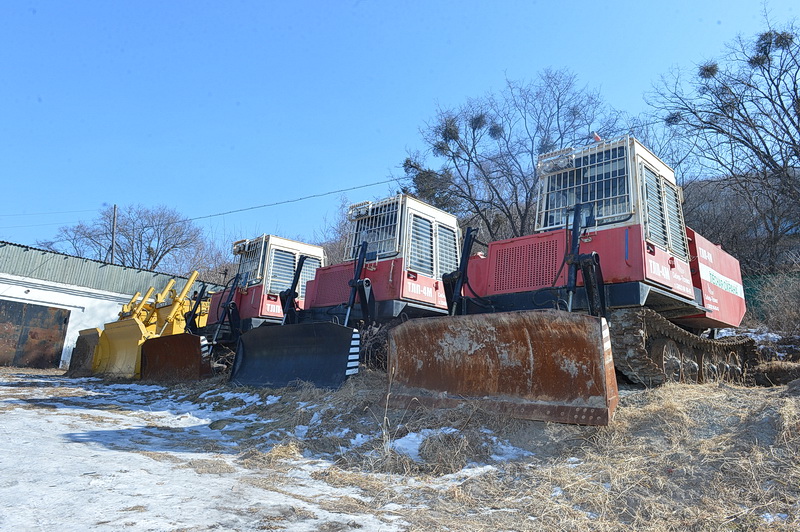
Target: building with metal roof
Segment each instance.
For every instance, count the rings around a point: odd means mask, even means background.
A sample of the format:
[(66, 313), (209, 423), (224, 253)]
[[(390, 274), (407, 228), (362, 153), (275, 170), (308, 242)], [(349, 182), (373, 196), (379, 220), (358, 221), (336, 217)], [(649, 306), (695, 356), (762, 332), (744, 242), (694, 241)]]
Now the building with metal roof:
[[(135, 292), (145, 293), (150, 286), (160, 290), (173, 278), (180, 287), (188, 278), (111, 264), (8, 242), (0, 241), (0, 365), (36, 367), (67, 367), (79, 330), (97, 327), (116, 319), (122, 305), (128, 303)], [(199, 291), (201, 283), (197, 282), (191, 289)]]

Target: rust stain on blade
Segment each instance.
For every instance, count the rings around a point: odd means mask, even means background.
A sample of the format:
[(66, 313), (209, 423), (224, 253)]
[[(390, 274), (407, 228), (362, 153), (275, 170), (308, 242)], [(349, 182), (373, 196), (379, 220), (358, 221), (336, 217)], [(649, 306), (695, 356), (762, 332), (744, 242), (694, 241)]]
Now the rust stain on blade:
[(411, 320), (391, 330), (389, 343), (390, 395), (395, 401), (412, 398), (434, 406), (446, 406), (465, 399), (479, 400), (485, 408), (524, 418), (571, 423), (603, 425), (609, 422), (618, 401), (618, 397), (607, 326), (604, 319), (552, 310), (527, 311)]
[(178, 382), (195, 381), (212, 376), (212, 372), (209, 360), (202, 356), (201, 340), (199, 336), (186, 333), (147, 339), (142, 345), (141, 352), (141, 379), (163, 382)]

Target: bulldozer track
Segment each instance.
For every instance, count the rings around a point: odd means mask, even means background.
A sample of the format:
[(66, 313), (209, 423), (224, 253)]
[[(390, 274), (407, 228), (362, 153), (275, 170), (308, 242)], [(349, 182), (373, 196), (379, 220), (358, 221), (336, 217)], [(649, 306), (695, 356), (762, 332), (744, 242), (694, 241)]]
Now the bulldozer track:
[(657, 385), (669, 381), (696, 382), (700, 383), (719, 380), (741, 382), (745, 363), (755, 355), (755, 343), (751, 338), (737, 336), (720, 339), (712, 339), (699, 336), (683, 329), (652, 310), (643, 308), (611, 310), (608, 317), (612, 340), (612, 348), (617, 369), (632, 381), (647, 385)]
[[(645, 308), (629, 308), (609, 311), (608, 320), (616, 369), (633, 382), (650, 386), (659, 385), (669, 381), (694, 382), (724, 381), (741, 382), (745, 368), (757, 355), (755, 343), (751, 338), (740, 336), (712, 339), (699, 336), (681, 328), (651, 309)], [(372, 368), (385, 369), (389, 330), (405, 321), (397, 318), (391, 322), (362, 328), (361, 362)]]

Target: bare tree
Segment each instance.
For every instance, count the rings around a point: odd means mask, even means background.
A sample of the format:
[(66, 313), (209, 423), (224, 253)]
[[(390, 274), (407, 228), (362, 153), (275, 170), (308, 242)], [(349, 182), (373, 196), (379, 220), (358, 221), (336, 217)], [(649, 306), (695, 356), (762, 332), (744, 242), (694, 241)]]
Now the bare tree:
[(703, 171), (695, 152), (695, 139), (682, 133), (674, 128), (668, 127), (655, 115), (643, 115), (627, 118), (627, 132), (635, 137), (645, 146), (674, 170), (676, 179), (679, 185), (684, 187), (702, 178)]
[(800, 44), (796, 28), (790, 26), (781, 31), (770, 29), (751, 40), (739, 38), (730, 46), (728, 54), (720, 61), (710, 61), (700, 65), (696, 76), (685, 82), (680, 73), (664, 79), (651, 104), (661, 112), (667, 124), (696, 139), (696, 153), (702, 158), (713, 175), (741, 181), (761, 180), (765, 186), (782, 188), (781, 193), (800, 201), (800, 191), (796, 169), (800, 167)]
[(432, 158), (442, 165), (437, 169), (430, 168), (423, 153), (410, 154), (403, 164), (406, 176), (412, 180), (414, 193), (437, 206), (461, 216), (465, 223), (482, 227), (492, 240), (528, 234), (533, 230), (538, 182), (536, 165), (539, 154), (567, 147), (587, 144), (593, 131), (603, 135), (617, 133), (619, 114), (607, 109), (597, 92), (580, 86), (575, 75), (565, 70), (548, 70), (540, 73), (533, 82), (508, 81), (502, 93), (471, 100), (457, 109), (439, 109), (434, 121), (420, 132)]
[(233, 256), (231, 245), (221, 246), (208, 238), (203, 238), (195, 247), (178, 250), (168, 256), (161, 264), (159, 268), (166, 271), (187, 276), (194, 270), (198, 270), (200, 280), (224, 286), (238, 272), (238, 259)]
[[(800, 202), (800, 42), (794, 25), (775, 30), (768, 25), (768, 30), (751, 39), (737, 38), (721, 61), (708, 61), (699, 66), (696, 75), (685, 80), (680, 72), (663, 79), (651, 103), (669, 127), (681, 137), (708, 177), (723, 180), (725, 195), (734, 203), (745, 207), (744, 215), (751, 225), (741, 238), (751, 235), (748, 249), (763, 248), (761, 268), (776, 269), (793, 245), (797, 247), (798, 210), (786, 204)], [(731, 241), (722, 241), (726, 247), (731, 247)]]
[(714, 242), (721, 243), (725, 249), (739, 260), (745, 274), (779, 271), (785, 265), (796, 265), (796, 244), (794, 236), (800, 231), (800, 205), (778, 195), (772, 187), (755, 190), (756, 183), (750, 187), (756, 193), (744, 194), (725, 180), (699, 180), (688, 184), (685, 189), (684, 215), (687, 224), (697, 230), (705, 237)]
[(332, 220), (325, 218), (323, 221), (323, 229), (319, 231), (315, 231), (314, 239), (316, 244), (322, 246), (325, 253), (327, 264), (337, 264), (343, 262), (348, 259), (348, 254), (347, 243), (350, 227), (350, 222), (347, 217), (347, 213), (350, 203), (346, 196), (342, 195), (339, 199), (338, 211)]
[[(198, 250), (204, 245), (202, 231), (173, 209), (163, 206), (148, 208), (141, 205), (132, 205), (118, 210), (116, 229), (115, 264), (149, 270), (167, 267), (171, 273), (184, 273), (196, 268), (191, 260), (185, 262), (177, 260), (181, 255)], [(54, 240), (36, 242), (43, 248), (87, 258), (110, 261), (113, 223), (113, 207), (109, 206), (101, 211), (99, 218), (87, 223), (81, 222), (74, 226), (60, 227)]]

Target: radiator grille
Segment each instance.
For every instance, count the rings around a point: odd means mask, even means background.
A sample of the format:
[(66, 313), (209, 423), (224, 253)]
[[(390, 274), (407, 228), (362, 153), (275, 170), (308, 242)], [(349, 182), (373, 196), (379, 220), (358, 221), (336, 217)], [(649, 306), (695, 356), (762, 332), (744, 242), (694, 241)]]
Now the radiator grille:
[(680, 194), (677, 187), (666, 183), (665, 192), (667, 221), (669, 229), (670, 241), (671, 250), (679, 257), (684, 259), (688, 258), (688, 247), (686, 241)]
[(315, 257), (307, 257), (304, 263), (300, 276), (298, 290), (300, 300), (301, 299), (305, 298), (306, 284), (309, 280), (315, 279), (316, 270), (321, 267), (321, 260)]
[(562, 259), (558, 251), (558, 242), (554, 239), (550, 240), (531, 242), (502, 248), (495, 253), (494, 276), (494, 288), (496, 292), (532, 290), (551, 286), (554, 280), (554, 276)]
[(433, 223), (429, 220), (412, 214), (412, 228), (410, 244), (409, 263), (409, 269), (430, 277), (434, 277), (434, 256)]
[(289, 288), (293, 279), (295, 264), (295, 254), (288, 251), (272, 248), (269, 266), (268, 285), (267, 292), (273, 294), (277, 294)]
[(642, 170), (645, 180), (646, 214), (646, 223), (647, 239), (662, 249), (670, 252), (685, 261), (688, 257), (688, 251), (685, 234), (680, 195), (678, 187), (668, 181), (661, 175), (657, 174), (647, 166), (642, 163)]
[(439, 279), (442, 275), (454, 272), (458, 269), (459, 254), (458, 251), (458, 244), (456, 232), (452, 229), (441, 224), (438, 227), (438, 256), (439, 260), (438, 269), (438, 275)]
[(348, 283), (353, 277), (353, 269), (351, 265), (343, 268), (325, 271), (323, 270), (317, 272), (316, 281), (317, 293), (316, 295), (315, 306), (328, 306), (337, 305), (348, 301), (350, 290)]

